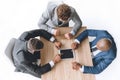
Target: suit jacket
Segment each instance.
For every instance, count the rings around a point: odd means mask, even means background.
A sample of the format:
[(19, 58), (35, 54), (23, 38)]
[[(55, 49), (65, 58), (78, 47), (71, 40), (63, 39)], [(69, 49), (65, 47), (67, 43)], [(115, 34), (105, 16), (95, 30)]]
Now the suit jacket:
[(52, 35), (44, 30), (38, 29), (30, 31), (28, 31), (24, 32), (17, 40), (14, 47), (13, 54), (14, 65), (16, 66), (16, 71), (18, 71), (31, 74), (37, 77), (38, 77), (42, 76), (40, 75), (43, 74), (51, 70), (51, 67), (49, 63), (43, 66), (38, 66), (32, 63), (35, 62), (36, 62), (37, 59), (40, 59), (40, 52), (38, 51), (33, 54), (32, 55), (29, 51), (28, 53), (27, 44), (27, 43), (30, 38), (33, 38), (39, 36), (43, 37), (48, 40), (51, 40), (49, 39), (53, 36)]
[(75, 24), (72, 30), (75, 34), (76, 34), (76, 33), (80, 28), (82, 24), (82, 22), (74, 8), (70, 7), (71, 9), (72, 14), (71, 15), (69, 19), (66, 23), (62, 23), (61, 25), (58, 25), (58, 17), (56, 12), (58, 11), (56, 11), (59, 5), (52, 2), (49, 2), (47, 8), (47, 9), (42, 15), (38, 23), (38, 24), (40, 28), (41, 29), (48, 30), (46, 31), (51, 32), (52, 29), (56, 27), (65, 27), (70, 26), (68, 24), (70, 20), (74, 20), (73, 21)]
[(111, 48), (107, 51), (102, 51), (95, 56), (94, 56), (92, 60), (93, 60), (93, 66), (92, 67), (88, 66), (84, 66), (84, 73), (88, 73), (97, 74), (101, 72), (108, 67), (108, 64), (109, 66), (116, 57), (116, 54), (117, 50), (116, 45), (113, 38), (107, 31), (103, 30), (93, 30), (87, 29), (89, 30), (86, 30), (79, 35), (76, 39), (80, 41), (80, 42), (85, 38), (89, 36), (96, 37), (91, 43), (90, 41), (90, 46), (91, 48), (96, 45), (96, 44), (99, 40), (103, 38), (107, 38), (111, 40), (112, 44)]

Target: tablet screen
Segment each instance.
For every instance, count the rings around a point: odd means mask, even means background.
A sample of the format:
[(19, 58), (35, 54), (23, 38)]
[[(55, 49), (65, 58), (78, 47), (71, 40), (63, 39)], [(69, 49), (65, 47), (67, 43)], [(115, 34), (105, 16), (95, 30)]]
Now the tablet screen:
[(62, 59), (73, 58), (73, 53), (72, 49), (63, 49), (61, 50), (60, 51), (61, 57)]

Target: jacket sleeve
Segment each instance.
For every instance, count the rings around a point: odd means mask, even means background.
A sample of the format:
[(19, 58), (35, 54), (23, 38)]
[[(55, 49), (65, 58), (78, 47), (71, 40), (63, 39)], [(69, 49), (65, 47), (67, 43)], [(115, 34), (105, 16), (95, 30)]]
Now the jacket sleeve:
[(109, 64), (114, 60), (112, 59), (101, 59), (101, 60), (94, 63), (94, 66), (90, 67), (91, 66), (84, 66), (84, 72), (82, 73), (86, 73), (97, 74), (101, 73), (104, 69), (106, 69)]
[(82, 24), (82, 22), (79, 16), (76, 11), (75, 9), (72, 17), (73, 22), (75, 23), (72, 30), (73, 31), (75, 32), (75, 35), (80, 28), (81, 28)]
[(36, 29), (36, 30), (27, 31), (22, 34), (19, 38), (21, 40), (30, 40), (28, 39), (33, 38), (39, 36), (45, 38), (46, 40), (50, 40), (50, 39), (52, 36), (53, 35), (44, 30), (40, 29)]
[(50, 18), (51, 20), (52, 18), (53, 13), (54, 15), (54, 9), (57, 5), (55, 3), (51, 2), (49, 2), (47, 6), (47, 8), (45, 12), (44, 11), (40, 19), (39, 20), (38, 25), (40, 29), (43, 29), (49, 32), (50, 34), (52, 30), (52, 27), (46, 24)]
[(77, 40), (81, 42), (82, 41), (87, 37), (88, 37), (88, 33), (86, 29), (85, 31), (84, 31), (79, 35), (76, 37)]
[(37, 76), (41, 76), (40, 75), (45, 73), (51, 70), (51, 67), (49, 63), (44, 65), (45, 66), (38, 66), (31, 63), (29, 63), (29, 60), (28, 62), (24, 56), (24, 54), (22, 50), (21, 53), (20, 51), (17, 55), (17, 61), (20, 65), (21, 66), (25, 68), (28, 72)]
[(30, 63), (22, 62), (21, 63), (21, 64), (28, 72), (33, 73), (40, 76), (41, 75), (51, 70), (51, 67), (49, 63), (44, 65), (45, 66), (38, 66)]
[(42, 14), (42, 15), (40, 19), (39, 20), (38, 25), (40, 29), (43, 29), (49, 32), (53, 29), (48, 25), (46, 23), (48, 22), (49, 18), (49, 14), (47, 10)]
[(88, 29), (87, 32), (88, 32), (88, 36), (92, 36), (95, 37), (93, 36), (98, 37), (96, 36), (100, 37), (98, 36), (104, 36), (108, 35), (108, 32), (105, 30), (98, 30)]
[(101, 37), (99, 36), (104, 37), (110, 36), (109, 35), (109, 33), (107, 31), (103, 30), (98, 30), (86, 29), (88, 30), (83, 31), (80, 35), (75, 38), (80, 41), (81, 41), (85, 39), (85, 38), (89, 36), (96, 37)]

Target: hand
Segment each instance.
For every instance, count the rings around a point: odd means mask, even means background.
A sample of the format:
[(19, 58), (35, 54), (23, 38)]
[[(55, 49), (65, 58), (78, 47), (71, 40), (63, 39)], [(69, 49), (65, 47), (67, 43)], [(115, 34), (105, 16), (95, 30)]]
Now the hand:
[(78, 44), (79, 43), (76, 42), (72, 43), (71, 48), (73, 49), (77, 49), (78, 48)]
[(60, 34), (60, 30), (56, 29), (55, 28), (53, 36), (54, 35), (55, 36), (59, 36)]
[(66, 39), (70, 39), (74, 36), (70, 33), (67, 33), (64, 35)]
[(54, 43), (57, 49), (60, 49), (62, 45), (62, 43), (58, 41), (54, 42)]
[(72, 68), (75, 70), (80, 70), (78, 69), (82, 67), (82, 65), (76, 62), (72, 62)]
[(57, 54), (54, 58), (53, 62), (56, 64), (57, 63), (61, 61), (61, 57), (60, 54)]

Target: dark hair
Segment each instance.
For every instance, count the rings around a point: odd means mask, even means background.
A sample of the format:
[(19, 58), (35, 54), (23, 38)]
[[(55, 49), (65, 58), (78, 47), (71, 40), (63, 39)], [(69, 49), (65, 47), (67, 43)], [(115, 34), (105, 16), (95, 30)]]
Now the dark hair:
[(42, 49), (44, 45), (43, 42), (38, 39), (34, 38), (31, 38), (28, 42), (29, 48), (32, 49), (36, 50), (41, 49)]
[(65, 4), (62, 4), (58, 6), (57, 11), (58, 18), (62, 19), (63, 20), (68, 20), (68, 18), (69, 18), (71, 14), (71, 10), (69, 6)]

